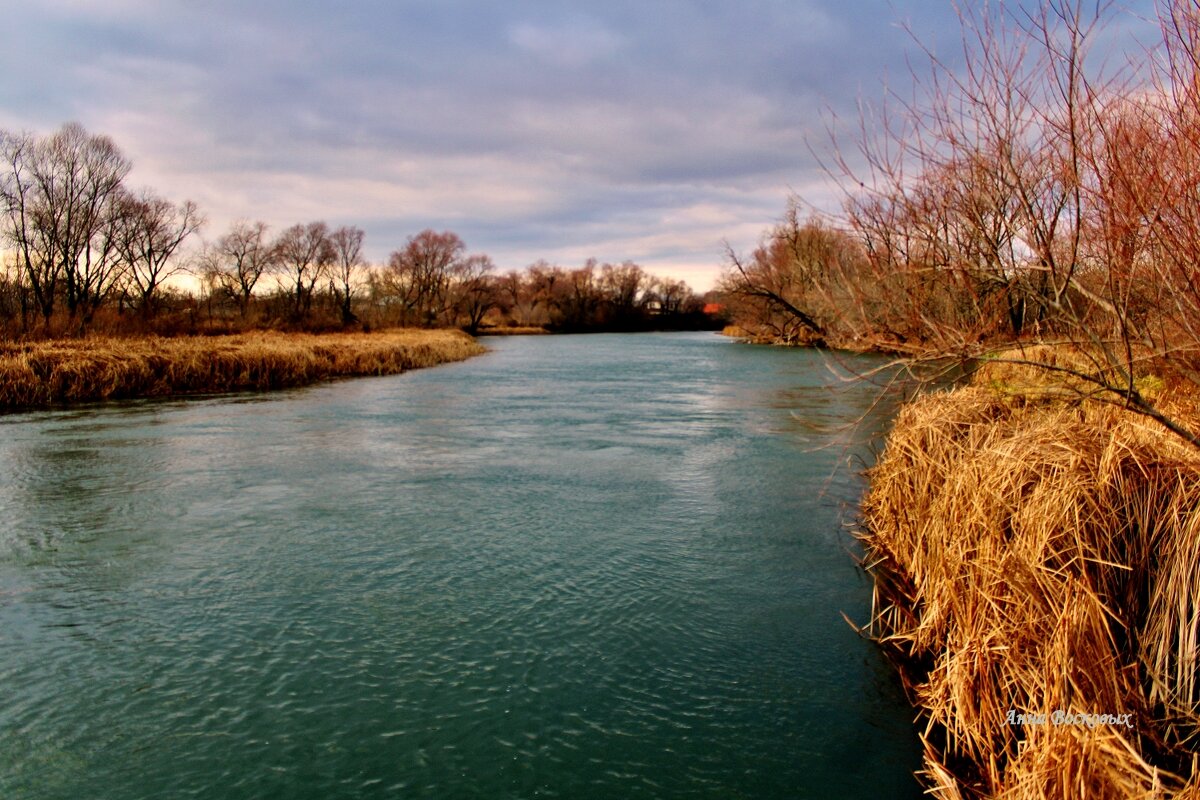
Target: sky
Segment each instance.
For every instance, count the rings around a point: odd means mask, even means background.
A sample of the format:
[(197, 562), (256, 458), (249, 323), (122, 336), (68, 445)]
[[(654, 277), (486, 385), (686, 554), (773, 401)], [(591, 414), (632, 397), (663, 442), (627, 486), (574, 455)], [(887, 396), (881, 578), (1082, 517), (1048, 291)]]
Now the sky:
[(423, 228), (458, 232), (472, 252), (488, 253), (501, 270), (521, 268), (540, 259), (572, 268), (585, 260), (634, 261), (656, 274), (682, 279), (699, 291), (709, 289), (720, 273), (725, 243), (745, 253), (780, 216), (792, 194), (817, 209), (836, 210), (840, 196), (827, 168), (835, 153), (829, 131), (853, 131), (860, 103), (876, 105), (887, 88), (912, 83), (910, 64), (922, 62), (914, 37), (953, 63), (959, 28), (950, 0), (608, 0), (604, 2), (439, 0), (256, 1), (0, 0), (9, 35), (0, 51), (0, 128), (50, 133), (69, 120), (111, 137), (135, 165), (128, 182), (178, 201), (194, 199), (208, 218), (202, 237), (215, 240), (237, 219), (264, 220), (275, 230), (314, 219), (365, 229), (367, 258), (379, 263)]

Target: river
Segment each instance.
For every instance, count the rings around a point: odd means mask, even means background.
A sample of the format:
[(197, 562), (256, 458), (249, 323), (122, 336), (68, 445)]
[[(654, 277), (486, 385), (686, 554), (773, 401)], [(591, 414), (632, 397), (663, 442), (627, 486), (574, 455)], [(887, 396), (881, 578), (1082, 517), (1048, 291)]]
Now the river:
[(887, 417), (868, 385), (830, 391), (838, 381), (820, 352), (746, 346), (710, 333), (491, 338), (489, 354), (465, 362), (396, 376), (344, 381), (280, 393), (107, 405), (0, 417), (0, 797), (15, 799), (463, 797), (714, 798), (918, 798), (919, 749), (910, 709), (888, 664), (841, 617), (867, 620), (871, 585), (853, 563), (854, 544), (843, 524), (864, 486), (859, 471)]

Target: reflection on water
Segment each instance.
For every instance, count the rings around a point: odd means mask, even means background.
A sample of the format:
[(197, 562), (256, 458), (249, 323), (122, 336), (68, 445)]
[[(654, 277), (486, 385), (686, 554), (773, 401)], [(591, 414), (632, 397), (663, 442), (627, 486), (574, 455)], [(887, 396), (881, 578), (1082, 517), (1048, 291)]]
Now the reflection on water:
[(887, 421), (867, 386), (830, 393), (835, 380), (818, 353), (747, 347), (707, 334), (498, 339), (487, 357), (407, 375), (336, 383), (269, 396), (123, 405), (5, 417), (0, 424), (0, 659), (0, 797), (23, 798), (484, 796), (489, 797), (916, 797), (918, 754), (907, 705), (879, 654), (840, 618), (866, 619), (870, 589), (851, 559), (841, 514), (862, 489), (860, 477), (837, 464), (867, 455), (866, 440)]

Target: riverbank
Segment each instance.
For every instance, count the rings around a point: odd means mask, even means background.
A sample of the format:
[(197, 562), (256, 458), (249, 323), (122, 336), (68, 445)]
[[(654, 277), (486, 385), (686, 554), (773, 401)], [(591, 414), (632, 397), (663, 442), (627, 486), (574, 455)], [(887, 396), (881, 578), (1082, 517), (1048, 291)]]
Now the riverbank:
[(551, 332), (544, 327), (538, 326), (490, 326), (488, 327), (480, 327), (476, 332), (476, 336), (506, 336), (549, 335)]
[(863, 512), (866, 565), (876, 581), (872, 632), (899, 665), (911, 697), (925, 720), (925, 779), (938, 797), (1067, 798), (1194, 797), (1200, 794), (1197, 771), (1200, 701), (1200, 454), (1143, 417), (1109, 406), (1036, 396), (985, 376), (974, 385), (922, 397), (902, 410), (872, 476)]
[(790, 336), (782, 336), (775, 332), (749, 329), (736, 324), (729, 324), (719, 331), (722, 335), (752, 344), (776, 346), (837, 350), (862, 354), (872, 354), (910, 356), (920, 348), (908, 347), (892, 338), (872, 336), (841, 337), (826, 339), (814, 335), (802, 329), (795, 332)]
[(262, 332), (210, 337), (142, 338), (98, 337), (0, 345), (0, 409), (14, 409), (103, 400), (278, 389), (308, 384), (339, 377), (391, 374), (468, 358), (486, 351), (477, 341), (458, 330), (398, 330), (376, 332), (317, 334)]

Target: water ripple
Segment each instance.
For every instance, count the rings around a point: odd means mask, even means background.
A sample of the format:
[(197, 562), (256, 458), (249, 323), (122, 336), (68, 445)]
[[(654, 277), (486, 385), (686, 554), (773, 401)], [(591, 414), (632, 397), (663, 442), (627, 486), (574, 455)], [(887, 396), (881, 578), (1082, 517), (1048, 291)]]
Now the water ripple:
[(862, 488), (856, 474), (835, 468), (846, 453), (866, 453), (838, 425), (861, 415), (870, 397), (830, 395), (814, 354), (739, 347), (716, 336), (666, 335), (506, 340), (489, 356), (446, 368), (285, 393), (260, 402), (220, 399), (8, 417), (0, 453), (0, 621), (0, 795), (6, 798), (309, 797), (915, 797), (918, 752), (903, 698), (876, 653), (841, 622), (842, 610), (862, 619), (870, 590), (852, 566), (838, 515)]

